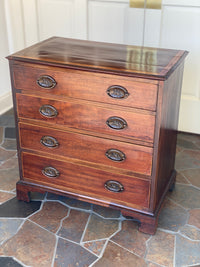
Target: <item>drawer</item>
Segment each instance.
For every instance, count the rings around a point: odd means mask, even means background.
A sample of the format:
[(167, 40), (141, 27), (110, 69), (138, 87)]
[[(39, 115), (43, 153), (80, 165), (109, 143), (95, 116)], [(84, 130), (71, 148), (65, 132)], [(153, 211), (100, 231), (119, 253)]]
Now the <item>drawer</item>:
[(56, 95), (88, 100), (125, 106), (145, 109), (154, 111), (156, 110), (157, 94), (157, 85), (149, 82), (137, 82), (135, 79), (127, 77), (113, 75), (74, 70), (60, 68), (29, 64), (18, 63), (13, 66), (14, 76), (14, 84), (16, 89), (21, 89), (29, 91), (31, 93), (43, 93), (51, 95)]
[(22, 148), (27, 149), (44, 152), (49, 154), (78, 159), (100, 165), (100, 164), (107, 165), (109, 169), (116, 168), (120, 171), (122, 169), (142, 174), (147, 175), (151, 175), (152, 161), (152, 148), (135, 145), (91, 136), (75, 133), (67, 132), (26, 124), (19, 123), (20, 135), (20, 144)]
[(144, 141), (151, 142), (152, 144), (154, 137), (155, 116), (149, 114), (113, 109), (101, 106), (97, 106), (90, 104), (86, 104), (82, 102), (73, 102), (59, 101), (29, 96), (21, 94), (16, 94), (17, 104), (18, 116), (22, 118), (28, 118), (36, 120), (45, 121), (51, 124), (63, 125), (69, 128), (79, 129), (106, 134), (114, 136), (121, 136)]
[(127, 176), (117, 175), (100, 170), (86, 167), (63, 161), (54, 160), (46, 157), (42, 157), (27, 153), (22, 153), (23, 179), (37, 184), (44, 185), (73, 193), (87, 195), (89, 198), (94, 197), (115, 203), (132, 207), (144, 207), (148, 208), (149, 204), (149, 198), (150, 182), (148, 181)]

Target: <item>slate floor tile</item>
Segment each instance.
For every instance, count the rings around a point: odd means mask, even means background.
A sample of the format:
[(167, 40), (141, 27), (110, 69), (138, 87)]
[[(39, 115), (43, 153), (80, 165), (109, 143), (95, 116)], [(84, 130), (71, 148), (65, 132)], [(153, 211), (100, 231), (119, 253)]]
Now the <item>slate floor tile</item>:
[(97, 257), (82, 247), (76, 244), (66, 240), (59, 238), (57, 248), (54, 265), (54, 267), (86, 267), (92, 264), (97, 258)]
[(16, 128), (14, 127), (5, 127), (5, 138), (9, 138), (16, 139)]
[(161, 265), (170, 267), (173, 266), (174, 252), (174, 250), (175, 236), (161, 231), (157, 230), (156, 235), (152, 236), (152, 237), (148, 243), (148, 247), (146, 257), (147, 260), (150, 261), (154, 262)]
[(196, 169), (190, 169), (182, 171), (181, 172), (189, 181), (191, 184), (195, 186), (200, 188), (200, 168)]
[(12, 107), (11, 109), (9, 109), (5, 114), (4, 112), (3, 116), (14, 116), (14, 111)]
[(200, 229), (200, 209), (193, 209), (189, 211), (189, 215), (190, 215), (189, 219), (188, 224), (192, 225)]
[(175, 203), (170, 200), (171, 199), (166, 199), (163, 206), (162, 210), (161, 210), (158, 222), (158, 227), (164, 229), (172, 231), (178, 231), (178, 229), (182, 226), (186, 224), (189, 216), (187, 211)]
[(200, 150), (200, 141), (199, 141), (195, 143), (199, 148)]
[(108, 244), (103, 255), (104, 256), (93, 265), (96, 267), (108, 267), (106, 266), (113, 267), (120, 267), (124, 266), (129, 267), (142, 267), (147, 266), (147, 265), (143, 259), (131, 253), (115, 244), (111, 242), (108, 242)]
[(123, 247), (142, 257), (145, 255), (146, 249), (146, 242), (150, 237), (150, 235), (142, 233), (138, 231), (138, 224), (130, 220), (128, 220), (122, 222), (122, 230), (113, 236), (111, 240)]
[(6, 192), (0, 192), (0, 204), (6, 202), (6, 201), (15, 197), (15, 194)]
[(176, 183), (186, 184), (190, 184), (189, 183), (186, 178), (182, 175), (182, 172), (177, 172), (176, 179)]
[(177, 145), (180, 147), (184, 148), (185, 149), (192, 149), (196, 150), (194, 149), (198, 150), (199, 149), (198, 146), (197, 147), (195, 143), (192, 142), (194, 141), (187, 140), (183, 138), (182, 138), (178, 135), (177, 141)]
[(17, 149), (16, 140), (14, 139), (5, 139), (2, 145), (3, 148), (7, 150), (16, 150)]
[(89, 213), (84, 212), (75, 210), (70, 210), (70, 212), (69, 217), (63, 220), (61, 229), (60, 230), (58, 233), (58, 235), (62, 237), (79, 243), (83, 234), (83, 232), (85, 228), (89, 217)]
[(183, 148), (182, 148), (177, 145), (176, 148), (176, 155), (182, 151), (183, 151)]
[(97, 241), (93, 241), (85, 243), (83, 243), (83, 246), (94, 253), (94, 254), (99, 255), (101, 254), (102, 250), (104, 248), (106, 241), (107, 240), (99, 240)]
[(181, 226), (180, 233), (183, 235), (193, 240), (199, 240), (200, 242), (200, 229), (198, 229), (195, 227), (190, 225), (186, 225), (182, 227)]
[(186, 140), (191, 142), (195, 142), (200, 141), (200, 135), (193, 134), (187, 133), (178, 133), (178, 138)]
[(0, 218), (0, 243), (8, 239), (14, 235), (18, 230), (23, 221), (23, 219), (4, 219)]
[(1, 148), (0, 149), (0, 162), (3, 161), (8, 160), (8, 159), (13, 157), (16, 153), (16, 151), (6, 151), (5, 149)]
[(13, 217), (20, 218), (25, 218), (35, 212), (40, 209), (41, 201), (34, 201), (27, 203), (23, 201), (18, 201), (16, 197), (0, 205), (0, 217), (6, 217), (15, 218)]
[(184, 236), (177, 235), (176, 240), (176, 255), (175, 260), (176, 258), (175, 266), (178, 267), (186, 266), (191, 265), (200, 264), (200, 241), (198, 242), (196, 241), (192, 241), (188, 239), (183, 237)]
[(55, 247), (56, 239), (54, 235), (38, 226), (32, 222), (26, 221), (18, 232), (15, 236), (4, 243), (0, 248), (0, 255), (8, 256), (12, 256), (16, 258), (21, 262), (29, 266), (36, 267), (41, 266), (39, 267), (44, 267), (51, 266), (54, 251)]
[(9, 115), (5, 114), (1, 116), (0, 117), (0, 125), (3, 126), (8, 126), (15, 127), (15, 123), (14, 116), (13, 116), (9, 114), (7, 114)]
[(49, 193), (47, 195), (47, 199), (50, 200), (58, 200), (70, 206), (70, 207), (82, 209), (91, 210), (91, 204), (82, 201), (67, 197), (58, 195), (57, 194)]
[(57, 202), (45, 202), (41, 210), (36, 213), (30, 217), (29, 218), (30, 220), (35, 222), (51, 232), (55, 233), (58, 229), (59, 228), (61, 219), (67, 216), (68, 210), (69, 209), (65, 206)]
[(9, 169), (16, 168), (18, 171), (18, 158), (14, 156), (14, 157), (11, 158), (3, 162), (1, 166), (0, 164), (0, 169)]
[(0, 257), (0, 266), (5, 267), (23, 267), (23, 266), (13, 259), (14, 258), (8, 257)]
[(119, 221), (111, 219), (103, 219), (100, 217), (93, 214), (92, 214), (90, 218), (89, 223), (86, 230), (83, 241), (89, 241), (94, 240), (107, 238), (109, 237), (116, 232), (119, 228)]
[(197, 151), (191, 150), (185, 150), (177, 154), (175, 162), (175, 167), (177, 170), (181, 170), (191, 168), (200, 167), (200, 152), (198, 149)]
[(19, 170), (17, 169), (1, 169), (0, 172), (0, 188), (1, 190), (10, 191), (16, 188), (16, 183), (19, 179)]
[(32, 192), (30, 192), (30, 198), (32, 201), (39, 200), (44, 200), (44, 199), (46, 195), (46, 193)]
[(97, 205), (93, 205), (93, 211), (101, 216), (105, 218), (119, 218), (121, 214), (122, 213), (118, 210), (117, 210), (110, 208)]
[(198, 208), (200, 208), (200, 190), (188, 185), (184, 185), (176, 184), (174, 191), (168, 195), (170, 198), (171, 199), (182, 206), (187, 209)]

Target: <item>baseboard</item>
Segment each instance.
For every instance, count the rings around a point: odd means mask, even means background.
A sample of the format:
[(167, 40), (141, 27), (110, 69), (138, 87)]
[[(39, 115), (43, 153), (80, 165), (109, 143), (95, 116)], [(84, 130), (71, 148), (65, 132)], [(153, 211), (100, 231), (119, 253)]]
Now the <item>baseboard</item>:
[(6, 95), (0, 96), (0, 115), (1, 115), (6, 112), (13, 107), (12, 94), (11, 92), (7, 92), (9, 93), (4, 94)]

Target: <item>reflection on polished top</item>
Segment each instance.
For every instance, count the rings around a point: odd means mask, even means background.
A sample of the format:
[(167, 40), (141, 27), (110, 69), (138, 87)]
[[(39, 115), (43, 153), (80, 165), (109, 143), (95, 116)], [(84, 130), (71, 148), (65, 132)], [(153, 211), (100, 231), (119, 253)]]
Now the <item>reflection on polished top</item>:
[(142, 47), (127, 45), (122, 45), (72, 39), (57, 37), (53, 37), (44, 41), (18, 52), (8, 57), (10, 59), (14, 59), (31, 62), (37, 62), (53, 65), (74, 67), (82, 69), (88, 69), (93, 71), (97, 70), (103, 72), (117, 73), (123, 75), (151, 78), (155, 78), (163, 80), (167, 78), (170, 73), (180, 64), (187, 54), (187, 52), (179, 50), (161, 49)]

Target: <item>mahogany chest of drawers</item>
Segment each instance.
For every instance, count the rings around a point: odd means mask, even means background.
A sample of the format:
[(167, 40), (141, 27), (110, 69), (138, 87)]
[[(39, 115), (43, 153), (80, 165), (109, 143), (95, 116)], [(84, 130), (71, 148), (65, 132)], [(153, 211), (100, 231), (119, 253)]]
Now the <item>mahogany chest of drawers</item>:
[(188, 52), (183, 51), (149, 48), (110, 44), (53, 37), (23, 50), (8, 57), (10, 65), (17, 133), (20, 180), (17, 184), (17, 196), (19, 200), (30, 201), (29, 192), (33, 191), (44, 192), (52, 192), (109, 207), (120, 209), (123, 215), (135, 217), (140, 223), (139, 230), (151, 234), (155, 232), (159, 213), (164, 197), (175, 181), (174, 158), (175, 160), (176, 136), (184, 59)]

